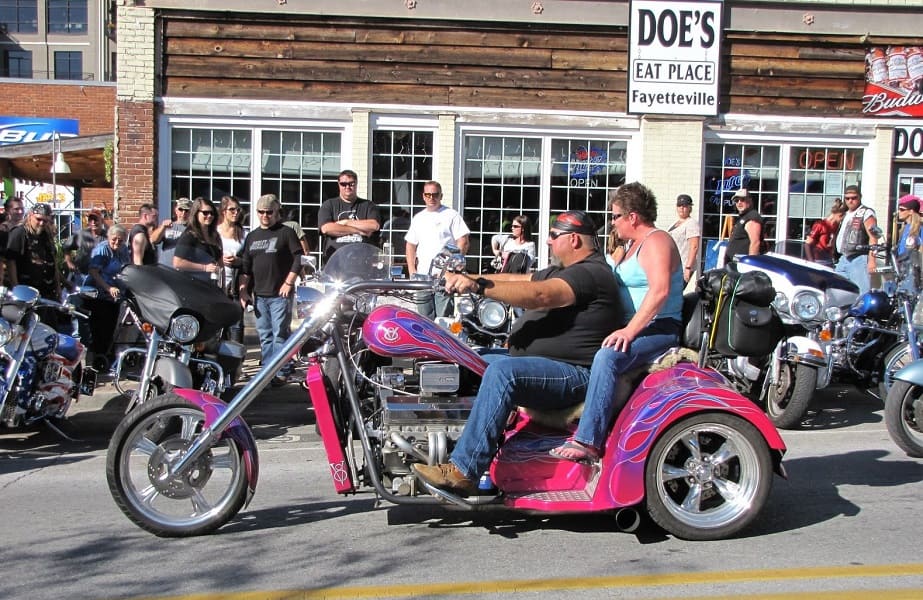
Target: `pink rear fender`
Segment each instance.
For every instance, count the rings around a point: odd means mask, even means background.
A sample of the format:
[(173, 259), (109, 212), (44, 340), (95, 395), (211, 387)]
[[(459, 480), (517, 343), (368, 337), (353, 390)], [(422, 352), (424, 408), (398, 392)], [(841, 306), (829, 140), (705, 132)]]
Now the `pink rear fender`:
[(602, 476), (609, 481), (609, 488), (617, 506), (637, 505), (644, 497), (644, 470), (647, 456), (662, 432), (679, 420), (692, 414), (711, 412), (728, 412), (746, 420), (759, 430), (771, 450), (780, 458), (787, 448), (773, 424), (758, 406), (732, 389), (723, 377), (711, 370), (698, 368), (694, 363), (680, 363), (674, 367), (649, 375), (639, 384), (626, 405), (621, 411), (607, 441), (604, 461), (606, 472)]
[[(259, 474), (259, 463), (256, 442), (249, 427), (241, 417), (234, 418), (222, 434), (222, 438), (229, 437), (235, 441), (241, 449), (245, 476), (247, 479), (248, 495), (244, 506), (248, 505), (254, 493)], [(223, 414), (227, 407), (225, 403), (219, 399), (206, 393), (197, 390), (181, 388), (176, 388), (172, 391), (202, 409), (205, 415), (205, 425), (211, 425)]]
[(486, 364), (482, 357), (445, 329), (425, 317), (404, 308), (392, 305), (382, 305), (372, 310), (363, 324), (362, 330), (364, 343), (375, 353), (384, 356), (443, 360), (464, 366), (479, 376), (483, 375)]

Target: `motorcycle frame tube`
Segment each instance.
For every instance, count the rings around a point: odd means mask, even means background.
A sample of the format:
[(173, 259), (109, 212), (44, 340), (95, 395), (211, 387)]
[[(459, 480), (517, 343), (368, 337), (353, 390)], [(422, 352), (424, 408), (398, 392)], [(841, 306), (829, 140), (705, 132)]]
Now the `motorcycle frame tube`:
[(306, 374), (308, 389), (316, 417), (316, 422), (327, 457), (331, 475), (336, 492), (343, 494), (354, 492), (355, 486), (346, 456), (340, 441), (326, 389), (322, 364), (318, 358), (312, 358)]
[(154, 374), (154, 370), (158, 357), (158, 349), (161, 337), (157, 330), (153, 329), (148, 339), (147, 353), (140, 377), (138, 393), (138, 401), (143, 401), (148, 397), (151, 380)]
[[(353, 419), (349, 425), (357, 431), (363, 451), (367, 467), (370, 473), (370, 479), (376, 492), (383, 498), (395, 504), (441, 504), (442, 500), (435, 496), (399, 496), (386, 489), (381, 480), (381, 475), (378, 467), (365, 424), (361, 419), (361, 410), (358, 395), (353, 377), (343, 377)], [(340, 365), (342, 373), (353, 373), (353, 367), (346, 354), (347, 349), (343, 338), (337, 334), (332, 336), (336, 351), (336, 358)], [(326, 403), (329, 411), (329, 400), (324, 389), (321, 399), (315, 398), (312, 394), (312, 401), (317, 412), (318, 401)], [(334, 442), (339, 445), (338, 437)]]
[[(249, 504), (255, 492), (259, 477), (259, 462), (258, 451), (255, 439), (249, 427), (242, 418), (236, 416), (222, 432), (221, 437), (229, 437), (235, 441), (242, 450), (242, 458), (244, 466), (244, 475), (247, 481), (248, 490), (244, 508)], [(200, 408), (205, 415), (206, 426), (217, 418), (226, 408), (223, 402), (216, 398), (200, 391), (189, 389), (179, 389), (174, 391), (180, 396)]]

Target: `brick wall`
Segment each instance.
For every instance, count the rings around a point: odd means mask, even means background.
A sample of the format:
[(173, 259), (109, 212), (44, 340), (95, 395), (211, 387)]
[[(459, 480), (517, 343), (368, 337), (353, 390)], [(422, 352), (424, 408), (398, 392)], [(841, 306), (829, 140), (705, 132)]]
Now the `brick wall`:
[(118, 124), (116, 134), (118, 142), (115, 188), (118, 192), (118, 199), (116, 208), (118, 220), (124, 223), (133, 223), (136, 219), (138, 207), (144, 203), (152, 202), (156, 204), (156, 182), (154, 141), (155, 137), (155, 107), (154, 102), (119, 100), (117, 104)]
[[(35, 117), (73, 119), (79, 120), (79, 135), (88, 135), (113, 133), (115, 124), (115, 108), (116, 84), (76, 84), (56, 82), (52, 83), (37, 83), (13, 81), (0, 81), (0, 115), (18, 117)], [(81, 191), (83, 206), (104, 206), (112, 210), (113, 204), (113, 193), (112, 189), (86, 188)]]

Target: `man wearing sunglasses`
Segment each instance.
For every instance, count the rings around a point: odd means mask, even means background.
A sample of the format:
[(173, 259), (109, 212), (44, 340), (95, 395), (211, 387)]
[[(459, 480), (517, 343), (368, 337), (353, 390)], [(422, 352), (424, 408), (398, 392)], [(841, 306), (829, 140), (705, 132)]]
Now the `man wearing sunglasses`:
[(730, 262), (735, 256), (756, 255), (761, 253), (764, 233), (764, 225), (762, 216), (755, 208), (751, 197), (747, 189), (740, 189), (734, 194), (733, 199), (738, 215), (733, 228), (730, 234), (726, 251), (726, 262)]
[(561, 409), (579, 404), (584, 398), (594, 357), (606, 336), (624, 325), (624, 314), (617, 282), (598, 247), (597, 227), (584, 211), (573, 210), (560, 214), (551, 225), (547, 241), (551, 253), (561, 265), (526, 274), (500, 273), (476, 278), (465, 274), (447, 274), (445, 288), (448, 293), (476, 293), (527, 309), (516, 322), (509, 338), (509, 355), (485, 355), (488, 364), (469, 418), (448, 463), (427, 466), (418, 464), (412, 467), (419, 477), (434, 486), (463, 494), (474, 493), (479, 478), (489, 466), (505, 429), (510, 412), (517, 406), (550, 409)]
[(876, 269), (876, 252), (869, 250), (869, 244), (878, 244), (878, 238), (873, 233), (878, 224), (875, 211), (862, 203), (862, 195), (857, 185), (848, 185), (844, 191), (844, 201), (847, 208), (836, 239), (836, 249), (841, 255), (834, 269), (858, 285), (860, 295), (870, 290), (871, 282), (870, 274)]
[(353, 170), (342, 170), (338, 177), (339, 196), (327, 199), (318, 210), (318, 224), (321, 234), (325, 237), (324, 256), (325, 262), (338, 249), (346, 244), (361, 242), (376, 244), (381, 222), (378, 207), (367, 199), (359, 198), (357, 192), (358, 176)]
[(56, 252), (52, 226), (53, 213), (49, 204), (39, 203), (34, 205), (23, 223), (10, 231), (7, 249), (7, 268), (11, 285), (28, 285), (37, 289), (43, 298), (59, 301), (60, 297), (60, 275), (55, 262)]
[[(280, 204), (275, 194), (267, 194), (260, 197), (256, 204), (259, 226), (247, 235), (241, 251), (241, 264), (238, 288), (241, 304), (245, 306), (252, 303), (254, 307), (255, 325), (259, 337), (263, 364), (280, 351), (289, 335), (292, 312), (292, 295), (301, 266), (302, 247), (293, 229), (283, 224), (280, 215)], [(293, 367), (288, 363), (271, 383), (275, 386), (284, 385), (292, 373)]]
[(187, 222), (192, 205), (191, 199), (184, 197), (180, 197), (175, 202), (173, 212), (173, 221), (164, 230), (163, 238), (160, 245), (158, 259), (161, 264), (173, 268), (173, 258), (175, 254), (177, 244), (187, 226)]

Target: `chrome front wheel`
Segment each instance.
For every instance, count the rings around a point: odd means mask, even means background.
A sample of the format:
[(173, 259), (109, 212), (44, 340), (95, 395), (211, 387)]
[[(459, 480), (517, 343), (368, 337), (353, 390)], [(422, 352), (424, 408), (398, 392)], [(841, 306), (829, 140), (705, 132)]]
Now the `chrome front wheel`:
[(169, 394), (143, 404), (125, 417), (114, 433), (107, 453), (107, 478), (110, 492), (119, 508), (138, 526), (158, 536), (179, 537), (203, 534), (216, 529), (231, 519), (244, 506), (248, 488), (241, 447), (231, 437), (224, 437), (206, 451), (183, 472), (170, 476), (167, 468), (203, 429), (204, 414), (199, 407), (176, 395)]

